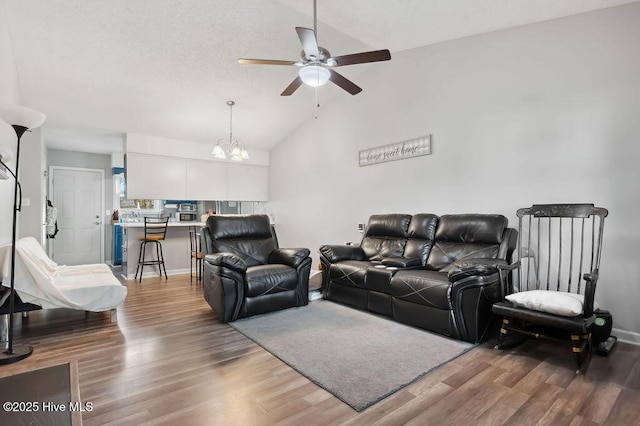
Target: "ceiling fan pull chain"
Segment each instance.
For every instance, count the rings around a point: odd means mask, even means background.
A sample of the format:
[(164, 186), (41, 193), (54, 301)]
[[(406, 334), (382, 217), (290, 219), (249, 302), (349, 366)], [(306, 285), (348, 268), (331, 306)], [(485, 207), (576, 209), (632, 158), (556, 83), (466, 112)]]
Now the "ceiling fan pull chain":
[(319, 88), (317, 85), (315, 88), (315, 95), (316, 105), (314, 118), (317, 119), (318, 119), (320, 105), (319, 102)]

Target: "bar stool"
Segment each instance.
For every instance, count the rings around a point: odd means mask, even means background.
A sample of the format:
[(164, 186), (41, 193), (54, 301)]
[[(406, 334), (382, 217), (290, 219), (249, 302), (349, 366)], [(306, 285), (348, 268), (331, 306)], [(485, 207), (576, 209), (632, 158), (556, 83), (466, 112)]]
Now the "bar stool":
[(196, 272), (195, 277), (197, 282), (198, 281), (202, 280), (203, 266), (203, 254), (200, 248), (200, 244), (199, 240), (200, 234), (195, 227), (190, 227), (189, 233), (190, 235), (190, 281), (192, 282), (194, 277), (193, 272), (193, 265), (195, 260)]
[[(144, 217), (144, 236), (140, 236), (139, 239), (141, 242), (140, 254), (137, 267), (136, 274), (134, 277), (135, 280), (140, 270), (140, 275), (139, 282), (141, 282), (144, 265), (158, 265), (160, 277), (162, 276), (162, 270), (164, 269), (165, 280), (167, 278), (166, 267), (165, 267), (161, 242), (165, 239), (169, 218), (160, 218)], [(156, 259), (149, 260), (145, 260), (146, 250), (147, 243), (154, 243), (156, 248)]]

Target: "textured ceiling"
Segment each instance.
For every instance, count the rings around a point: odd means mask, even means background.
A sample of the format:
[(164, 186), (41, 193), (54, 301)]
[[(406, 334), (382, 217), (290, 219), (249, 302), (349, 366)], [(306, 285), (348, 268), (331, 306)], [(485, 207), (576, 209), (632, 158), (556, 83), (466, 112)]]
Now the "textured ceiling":
[[(239, 66), (236, 61), (238, 57), (296, 60), (301, 49), (294, 26), (313, 27), (312, 0), (5, 0), (5, 7), (16, 64), (23, 104), (45, 112), (48, 118), (43, 132), (50, 147), (91, 152), (107, 152), (120, 149), (121, 134), (131, 132), (206, 143), (211, 143), (228, 135), (229, 113), (226, 100), (234, 100), (234, 135), (250, 149), (269, 150), (295, 129), (314, 118), (315, 90), (303, 86), (292, 97), (279, 97), (280, 92), (296, 77), (296, 68), (274, 66)], [(334, 55), (387, 48), (393, 53), (453, 39), (632, 2), (628, 0), (357, 0), (318, 0), (318, 42)], [(340, 73), (357, 83), (359, 75), (372, 66), (385, 67), (385, 63), (340, 68)], [(320, 102), (324, 105), (336, 96), (351, 96), (329, 83), (320, 89)]]

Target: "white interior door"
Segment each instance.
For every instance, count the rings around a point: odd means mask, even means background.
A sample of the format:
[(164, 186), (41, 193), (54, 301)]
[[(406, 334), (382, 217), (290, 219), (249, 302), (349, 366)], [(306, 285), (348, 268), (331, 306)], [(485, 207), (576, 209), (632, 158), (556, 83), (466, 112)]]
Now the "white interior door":
[(52, 201), (58, 212), (57, 218), (59, 231), (53, 240), (49, 240), (52, 248), (51, 258), (59, 264), (70, 265), (97, 263), (103, 262), (103, 231), (102, 218), (103, 188), (104, 172), (100, 170), (61, 168), (51, 167), (51, 191)]

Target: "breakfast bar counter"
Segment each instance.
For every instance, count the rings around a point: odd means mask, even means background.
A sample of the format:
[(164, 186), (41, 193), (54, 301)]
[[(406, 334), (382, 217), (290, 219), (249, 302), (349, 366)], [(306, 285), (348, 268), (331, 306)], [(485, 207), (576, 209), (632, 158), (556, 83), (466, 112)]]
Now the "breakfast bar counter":
[[(206, 224), (199, 222), (169, 222), (165, 239), (162, 242), (162, 246), (166, 270), (168, 275), (187, 273), (190, 271), (190, 248), (189, 229), (192, 227), (198, 230)], [(137, 267), (141, 244), (140, 238), (144, 236), (144, 222), (121, 222), (113, 225), (123, 227), (123, 235), (122, 244), (123, 248), (122, 259), (122, 276), (126, 279), (134, 279)], [(157, 267), (145, 266), (143, 278), (160, 276)], [(147, 258), (149, 259), (151, 255), (150, 250), (147, 250)], [(155, 256), (155, 249), (152, 254)]]

